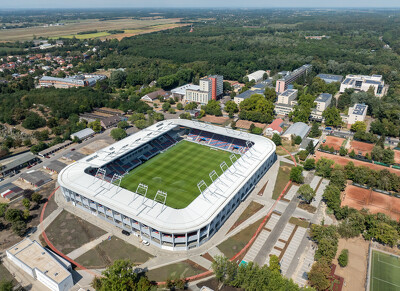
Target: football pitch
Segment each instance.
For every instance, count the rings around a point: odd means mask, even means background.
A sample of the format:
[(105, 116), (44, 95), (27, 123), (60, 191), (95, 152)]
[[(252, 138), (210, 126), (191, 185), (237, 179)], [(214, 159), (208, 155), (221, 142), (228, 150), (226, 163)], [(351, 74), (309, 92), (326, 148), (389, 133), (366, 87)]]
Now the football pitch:
[(400, 258), (396, 256), (387, 254), (374, 250), (372, 252), (371, 264), (370, 285), (370, 290), (373, 291), (383, 290), (388, 291), (400, 291)]
[(148, 189), (146, 197), (153, 199), (157, 191), (160, 190), (167, 193), (166, 205), (178, 209), (187, 207), (200, 193), (196, 184), (202, 180), (209, 186), (212, 182), (208, 174), (215, 170), (219, 176), (222, 172), (219, 165), (224, 161), (228, 164), (228, 168), (231, 164), (230, 157), (232, 153), (187, 141), (182, 141), (177, 144), (166, 151), (157, 155), (131, 171), (121, 180), (121, 187), (125, 188), (131, 191), (135, 192), (139, 183), (148, 185)]

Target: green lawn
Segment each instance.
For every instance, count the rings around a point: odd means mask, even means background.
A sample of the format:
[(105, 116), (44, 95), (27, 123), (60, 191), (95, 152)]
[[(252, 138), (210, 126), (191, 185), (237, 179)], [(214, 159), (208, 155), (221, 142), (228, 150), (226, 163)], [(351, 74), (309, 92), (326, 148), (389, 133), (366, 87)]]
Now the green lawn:
[(88, 34), (76, 34), (66, 35), (58, 37), (49, 37), (49, 39), (53, 39), (66, 38), (71, 39), (75, 37), (77, 39), (81, 39), (79, 40), (86, 39), (91, 39), (106, 36), (111, 35), (111, 34), (105, 31), (101, 32), (100, 32)]
[(216, 247), (228, 258), (231, 258), (237, 253), (247, 244), (258, 228), (262, 221), (263, 221), (264, 217), (252, 224), (235, 235), (226, 240)]
[(167, 193), (166, 205), (178, 209), (187, 207), (200, 193), (196, 184), (202, 180), (209, 186), (212, 180), (209, 177), (209, 172), (215, 170), (219, 176), (222, 172), (219, 166), (224, 160), (229, 167), (231, 163), (229, 158), (232, 153), (226, 151), (213, 149), (207, 146), (185, 141), (181, 142), (167, 150), (166, 152), (159, 154), (133, 170), (121, 180), (121, 187), (135, 192), (139, 183), (148, 185), (147, 197), (153, 199), (158, 189)]
[(378, 291), (382, 290), (389, 291), (396, 291), (400, 290), (400, 257), (394, 256), (374, 250), (372, 252), (371, 264), (370, 285), (370, 291)]
[(290, 179), (290, 172), (293, 165), (288, 163), (282, 162), (280, 162), (280, 165), (273, 193), (272, 199), (277, 199), (289, 181)]
[(183, 261), (181, 262), (172, 264), (162, 267), (147, 271), (147, 275), (150, 280), (159, 281), (157, 282), (164, 281), (170, 279), (183, 278), (192, 276), (197, 275), (206, 271), (207, 270), (198, 265), (190, 261)]
[(81, 264), (87, 268), (93, 268), (97, 269), (101, 268), (105, 268), (110, 265), (116, 260), (123, 259), (128, 259), (136, 265), (142, 264), (152, 257), (150, 254), (114, 236), (112, 236), (110, 240), (106, 240), (76, 259), (77, 262)]

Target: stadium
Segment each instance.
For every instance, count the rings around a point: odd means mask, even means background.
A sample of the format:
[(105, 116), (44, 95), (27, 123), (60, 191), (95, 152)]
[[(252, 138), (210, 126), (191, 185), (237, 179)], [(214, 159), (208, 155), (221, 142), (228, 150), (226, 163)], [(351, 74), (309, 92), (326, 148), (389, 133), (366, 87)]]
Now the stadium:
[(76, 206), (148, 241), (152, 244), (165, 250), (180, 251), (197, 247), (209, 240), (237, 207), (253, 189), (258, 181), (276, 161), (275, 144), (264, 137), (184, 119), (176, 119), (159, 122), (64, 168), (57, 178), (64, 198)]

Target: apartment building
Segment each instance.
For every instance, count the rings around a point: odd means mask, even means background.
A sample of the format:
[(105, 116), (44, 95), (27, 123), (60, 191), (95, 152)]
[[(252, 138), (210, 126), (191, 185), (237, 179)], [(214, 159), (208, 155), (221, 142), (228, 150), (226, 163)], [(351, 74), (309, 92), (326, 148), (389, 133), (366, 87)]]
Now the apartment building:
[(217, 98), (223, 94), (223, 76), (219, 75), (211, 75), (213, 76), (208, 76), (204, 78), (200, 79), (199, 85), (199, 89), (187, 89), (186, 92), (185, 100), (189, 102), (195, 102), (203, 104), (207, 104), (211, 100), (217, 100)]
[(370, 76), (364, 75), (347, 75), (345, 79), (341, 84), (340, 88), (340, 92), (343, 93), (347, 89), (353, 89), (357, 91), (361, 91), (366, 92), (373, 87), (374, 95), (378, 97), (382, 97), (386, 95), (388, 88), (385, 84), (383, 79), (381, 75), (374, 75)]
[(294, 82), (300, 77), (306, 75), (311, 71), (312, 65), (310, 64), (306, 64), (288, 74), (282, 78), (276, 81), (276, 91), (277, 93), (281, 93), (285, 91), (288, 87), (288, 86)]

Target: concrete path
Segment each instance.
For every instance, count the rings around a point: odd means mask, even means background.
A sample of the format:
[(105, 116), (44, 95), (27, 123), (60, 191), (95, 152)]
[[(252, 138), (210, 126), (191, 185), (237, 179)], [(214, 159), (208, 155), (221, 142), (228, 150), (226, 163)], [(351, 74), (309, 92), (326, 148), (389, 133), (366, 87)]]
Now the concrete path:
[(217, 256), (224, 256), (224, 255), (216, 246), (208, 250), (208, 252), (213, 258)]
[(201, 256), (193, 256), (195, 257), (191, 257), (190, 260), (203, 267), (209, 270), (211, 269), (212, 262), (208, 260)]
[(254, 260), (264, 244), (268, 238), (270, 233), (271, 232), (264, 229), (263, 229), (249, 250), (246, 254), (244, 258), (244, 261), (249, 262)]
[(94, 240), (87, 243), (77, 249), (76, 249), (68, 254), (66, 255), (70, 258), (74, 260), (88, 251), (92, 249), (102, 242), (106, 240), (110, 235), (110, 233), (107, 233), (103, 235)]
[(268, 238), (262, 247), (260, 253), (256, 257), (254, 261), (256, 263), (260, 266), (263, 266), (266, 261), (269, 254), (279, 238), (286, 225), (291, 217), (297, 206), (299, 202), (299, 198), (294, 198), (285, 209)]

